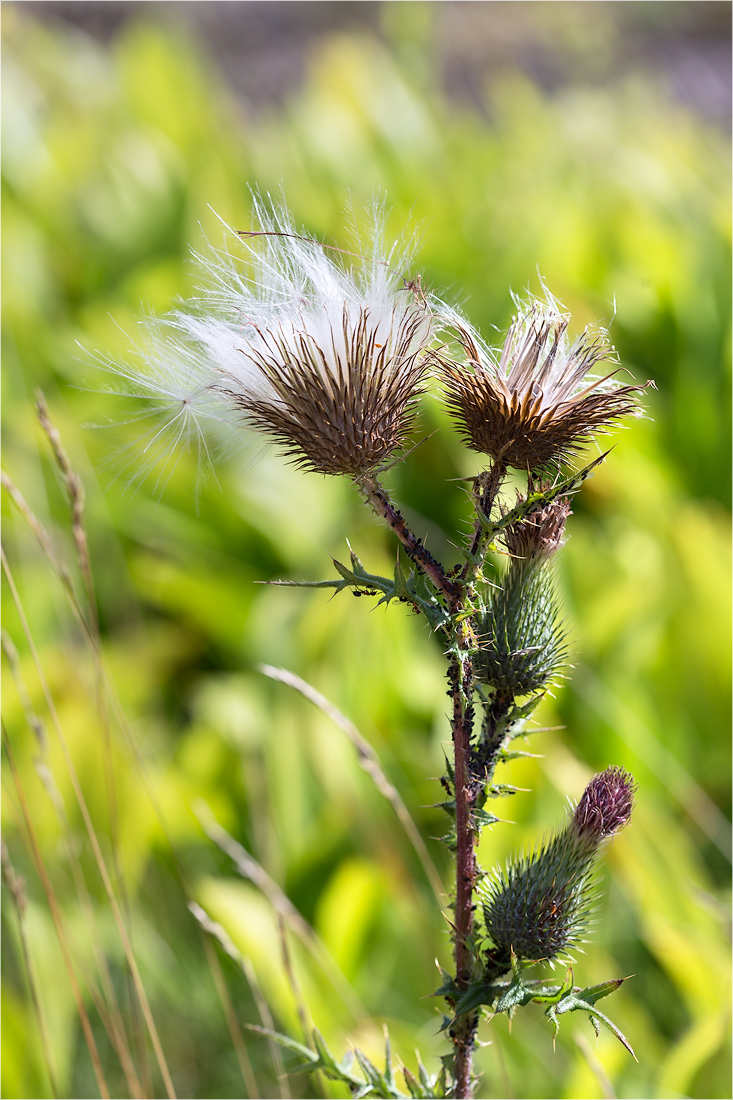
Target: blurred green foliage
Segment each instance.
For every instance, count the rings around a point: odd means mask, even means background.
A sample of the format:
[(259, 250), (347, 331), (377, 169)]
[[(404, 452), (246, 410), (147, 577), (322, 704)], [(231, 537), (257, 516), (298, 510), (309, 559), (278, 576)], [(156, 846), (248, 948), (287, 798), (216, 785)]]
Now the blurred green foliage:
[[(108, 863), (116, 847), (133, 947), (178, 1095), (200, 1097), (249, 1095), (216, 984), (216, 961), (186, 904), (193, 899), (224, 929), (246, 960), (246, 973), (217, 947), (224, 985), (239, 1024), (262, 1023), (262, 997), (280, 1028), (302, 1034), (273, 904), (206, 836), (194, 811), (201, 803), (260, 863), (315, 932), (332, 961), (291, 933), (291, 966), (313, 1020), (338, 1052), (351, 1041), (377, 1056), (385, 1021), (397, 1052), (414, 1071), (414, 1046), (427, 1062), (444, 1051), (431, 994), (448, 949), (446, 929), (419, 860), (340, 729), (304, 699), (257, 671), (260, 661), (285, 666), (312, 683), (348, 715), (372, 744), (426, 839), (441, 833), (437, 782), (448, 732), (441, 654), (420, 623), (399, 609), (371, 611), (368, 601), (257, 585), (274, 577), (325, 577), (348, 536), (369, 569), (387, 572), (395, 549), (346, 484), (297, 473), (268, 453), (255, 466), (244, 454), (216, 464), (216, 478), (199, 484), (196, 455), (182, 455), (161, 494), (152, 479), (131, 486), (139, 458), (115, 452), (135, 438), (93, 355), (127, 356), (141, 307), (162, 312), (197, 284), (188, 248), (222, 236), (214, 211), (235, 227), (249, 228), (249, 184), (285, 192), (296, 220), (326, 239), (345, 240), (348, 195), (358, 211), (377, 190), (386, 194), (396, 231), (410, 217), (423, 233), (418, 269), (430, 287), (446, 287), (488, 335), (511, 317), (509, 289), (538, 288), (537, 269), (581, 325), (609, 318), (622, 361), (638, 379), (655, 378), (648, 420), (635, 423), (576, 501), (559, 580), (576, 653), (573, 676), (540, 711), (545, 731), (528, 744), (545, 759), (515, 762), (505, 779), (525, 788), (482, 842), (482, 863), (492, 865), (553, 826), (593, 772), (613, 762), (631, 769), (640, 784), (635, 821), (610, 849), (597, 930), (576, 970), (581, 984), (631, 974), (611, 1012), (640, 1055), (638, 1065), (607, 1035), (596, 1046), (587, 1025), (564, 1022), (555, 1051), (539, 1010), (483, 1026), (482, 1097), (584, 1097), (608, 1095), (607, 1076), (618, 1097), (729, 1097), (728, 1013), (729, 697), (728, 563), (730, 266), (727, 139), (674, 103), (640, 73), (598, 90), (568, 86), (549, 99), (520, 73), (489, 82), (476, 109), (460, 108), (435, 86), (432, 5), (384, 4), (383, 36), (326, 36), (312, 51), (303, 88), (286, 104), (245, 117), (191, 38), (140, 17), (103, 48), (79, 31), (35, 23), (30, 5), (5, 7), (3, 24), (4, 466), (50, 534), (81, 593), (64, 489), (33, 416), (33, 390), (40, 385), (87, 495), (86, 516), (108, 679), (101, 709), (95, 705), (95, 661), (55, 572), (22, 516), (4, 499), (4, 543), (19, 601), (4, 587), (5, 630), (19, 651), (19, 673), (3, 667), (5, 726), (74, 958), (111, 1095), (130, 1095), (94, 1002), (103, 951), (144, 1086), (164, 1095), (139, 1013), (129, 1011), (130, 978), (48, 707), (53, 702)], [(25, 933), (38, 982), (60, 1096), (99, 1095), (49, 909), (32, 860), (16, 782), (4, 760), (3, 829), (13, 865), (26, 881)], [(427, 400), (422, 415), (423, 446), (390, 476), (395, 495), (435, 552), (446, 557), (468, 510), (459, 483), (476, 469), (436, 400)], [(3, 1096), (52, 1096), (12, 906), (4, 889)], [(245, 1030), (243, 1043), (262, 1097), (280, 1090), (269, 1045)], [(47, 736), (34, 738), (17, 686), (21, 675)], [(445, 883), (451, 872), (443, 849), (427, 840)], [(291, 1095), (320, 1095), (319, 1086), (295, 1077)], [(114, 782), (103, 732), (108, 710)]]

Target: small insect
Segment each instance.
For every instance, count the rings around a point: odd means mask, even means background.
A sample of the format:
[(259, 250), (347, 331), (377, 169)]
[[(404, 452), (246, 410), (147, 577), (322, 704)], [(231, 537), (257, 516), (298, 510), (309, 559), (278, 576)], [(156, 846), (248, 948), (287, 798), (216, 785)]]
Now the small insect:
[(427, 298), (422, 287), (422, 276), (418, 274), (415, 278), (410, 280), (404, 279), (404, 288), (413, 294), (415, 301), (423, 305), (427, 305)]

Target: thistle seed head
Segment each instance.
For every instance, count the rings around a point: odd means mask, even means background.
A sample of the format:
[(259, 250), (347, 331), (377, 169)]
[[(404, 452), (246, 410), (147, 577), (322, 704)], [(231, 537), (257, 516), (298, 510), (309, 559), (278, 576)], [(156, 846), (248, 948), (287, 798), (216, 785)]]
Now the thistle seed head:
[(254, 213), (260, 230), (246, 234), (231, 233), (231, 248), (197, 257), (209, 280), (198, 299), (161, 322), (152, 322), (151, 353), (141, 355), (140, 367), (106, 365), (127, 382), (135, 396), (154, 402), (168, 414), (168, 422), (151, 435), (157, 447), (170, 435), (175, 448), (190, 433), (203, 437), (202, 426), (213, 421), (229, 433), (248, 427), (275, 444), (299, 466), (323, 473), (357, 476), (377, 470), (404, 446), (414, 417), (416, 397), (422, 392), (434, 317), (427, 296), (406, 289), (402, 278), (411, 257), (409, 247), (385, 245), (383, 209), (375, 208), (373, 238), (367, 254), (331, 250), (298, 232), (287, 211), (268, 206), (255, 196)]
[(500, 353), (492, 352), (463, 318), (448, 309), (444, 311), (445, 326), (454, 330), (467, 360), (460, 364), (441, 355), (438, 359), (448, 405), (469, 447), (513, 468), (534, 472), (573, 455), (593, 433), (607, 430), (613, 423), (628, 416), (641, 415), (635, 396), (646, 387), (617, 382), (618, 365), (603, 375), (589, 373), (601, 362), (619, 363), (603, 328), (593, 332), (587, 330), (571, 342), (567, 334), (569, 319), (548, 292), (546, 301), (516, 302), (522, 310), (512, 324)]
[(395, 304), (388, 315), (373, 313), (367, 305), (343, 302), (338, 319), (339, 302), (325, 307), (323, 317), (300, 315), (297, 322), (281, 322), (277, 328), (256, 328), (238, 350), (258, 370), (267, 389), (260, 393), (235, 378), (222, 384), (222, 391), (242, 413), (247, 425), (268, 435), (298, 466), (326, 474), (362, 475), (383, 466), (404, 444), (414, 418), (416, 397), (421, 393), (426, 366), (423, 346), (431, 328), (426, 312)]

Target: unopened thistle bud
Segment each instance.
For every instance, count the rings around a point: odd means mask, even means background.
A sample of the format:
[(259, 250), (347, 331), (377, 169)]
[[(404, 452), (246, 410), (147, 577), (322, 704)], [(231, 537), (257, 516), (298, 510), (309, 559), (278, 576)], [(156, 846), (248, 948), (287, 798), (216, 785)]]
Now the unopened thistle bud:
[(632, 813), (635, 787), (631, 775), (621, 767), (609, 767), (603, 772), (596, 775), (584, 792), (574, 812), (572, 820), (572, 828), (579, 838), (594, 846), (621, 830), (628, 822)]
[(511, 698), (542, 690), (557, 676), (567, 656), (566, 634), (560, 620), (553, 576), (549, 561), (560, 546), (570, 507), (566, 500), (559, 499), (532, 513), (523, 520), (508, 527), (503, 536), (511, 560), (500, 588), (494, 591), (486, 612), (476, 620), (480, 646), (474, 660), (475, 674), (478, 681), (492, 687), (504, 697)]
[(559, 498), (528, 514), (524, 519), (508, 526), (503, 533), (503, 540), (508, 552), (512, 558), (519, 559), (545, 560), (552, 556), (562, 545), (566, 522), (571, 513), (569, 501), (565, 498)]
[(519, 959), (529, 961), (550, 960), (572, 948), (587, 928), (593, 894), (591, 875), (596, 858), (604, 842), (624, 827), (630, 819), (633, 806), (634, 783), (631, 775), (622, 768), (612, 767), (595, 776), (587, 788), (564, 830), (533, 854), (511, 865), (490, 884), (484, 908), (485, 927), (493, 945), (487, 954), (487, 964), (494, 974), (508, 968), (512, 949)]
[[(228, 429), (246, 427), (261, 433), (299, 466), (325, 474), (363, 475), (383, 467), (405, 444), (427, 368), (427, 346), (432, 334), (432, 316), (425, 295), (406, 289), (402, 279), (409, 254), (385, 247), (381, 211), (376, 213), (371, 255), (355, 257), (354, 266), (341, 262), (344, 250), (330, 249), (298, 233), (287, 212), (270, 210), (255, 200), (259, 231), (239, 235), (232, 253), (215, 253), (199, 258), (213, 282), (195, 308), (178, 311), (163, 323), (153, 324), (152, 354), (143, 355), (140, 370), (110, 367), (134, 385), (138, 395), (159, 402), (167, 412), (176, 444), (187, 434), (200, 431), (199, 421), (214, 420)], [(159, 447), (166, 426), (153, 435)]]
[(615, 379), (618, 367), (601, 376), (589, 374), (601, 361), (618, 362), (605, 330), (585, 331), (571, 343), (567, 333), (569, 317), (560, 312), (556, 301), (548, 293), (546, 301), (517, 302), (522, 311), (511, 326), (500, 354), (490, 350), (466, 321), (451, 311), (444, 312), (447, 326), (455, 330), (466, 357), (466, 363), (458, 363), (441, 356), (439, 362), (449, 406), (469, 447), (505, 465), (531, 472), (571, 457), (593, 433), (606, 430), (613, 422), (630, 415), (640, 415), (633, 396), (645, 387), (632, 384), (620, 385)]

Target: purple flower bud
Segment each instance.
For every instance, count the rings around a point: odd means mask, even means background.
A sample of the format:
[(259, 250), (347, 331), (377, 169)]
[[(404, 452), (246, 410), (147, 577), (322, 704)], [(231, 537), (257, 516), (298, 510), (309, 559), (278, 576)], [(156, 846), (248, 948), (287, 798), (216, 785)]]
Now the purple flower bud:
[(629, 821), (633, 807), (635, 786), (632, 775), (620, 767), (612, 766), (595, 776), (587, 787), (579, 802), (572, 819), (572, 827), (578, 836), (588, 841), (595, 847), (603, 840), (621, 830)]

